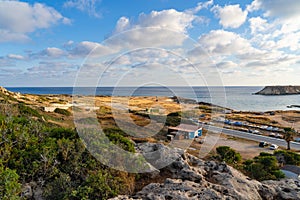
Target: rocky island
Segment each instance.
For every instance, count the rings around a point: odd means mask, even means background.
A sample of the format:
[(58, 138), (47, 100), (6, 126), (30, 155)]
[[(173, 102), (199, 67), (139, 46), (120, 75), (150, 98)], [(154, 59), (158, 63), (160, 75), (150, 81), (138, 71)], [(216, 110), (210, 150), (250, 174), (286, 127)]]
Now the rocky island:
[(254, 93), (256, 95), (289, 95), (300, 94), (300, 86), (267, 86), (258, 92)]

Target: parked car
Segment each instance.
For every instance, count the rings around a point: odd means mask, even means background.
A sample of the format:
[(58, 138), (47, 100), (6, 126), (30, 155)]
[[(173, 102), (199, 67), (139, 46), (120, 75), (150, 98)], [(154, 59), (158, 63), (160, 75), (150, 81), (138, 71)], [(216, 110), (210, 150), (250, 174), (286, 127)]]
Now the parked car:
[(270, 149), (272, 150), (274, 150), (278, 149), (278, 145), (274, 144), (271, 144)]
[(229, 120), (225, 120), (224, 123), (228, 125), (231, 125), (231, 121)]
[(248, 133), (253, 133), (253, 130), (249, 129), (248, 128)]
[(267, 142), (263, 141), (262, 140), (259, 144), (259, 147), (264, 147), (269, 145)]
[(299, 138), (295, 138), (294, 141), (296, 142), (300, 142), (300, 138), (298, 137)]
[(283, 139), (284, 136), (281, 134), (278, 133), (274, 136), (277, 138)]
[(265, 125), (259, 127), (262, 129), (266, 129), (265, 130), (269, 127)]
[(242, 126), (243, 124), (244, 123), (240, 122), (237, 121), (233, 123), (233, 125), (238, 126)]
[(255, 134), (261, 135), (263, 133), (259, 132), (261, 131), (255, 130), (252, 132)]
[(275, 133), (271, 133), (273, 132), (269, 133), (269, 137), (275, 137), (276, 136)]

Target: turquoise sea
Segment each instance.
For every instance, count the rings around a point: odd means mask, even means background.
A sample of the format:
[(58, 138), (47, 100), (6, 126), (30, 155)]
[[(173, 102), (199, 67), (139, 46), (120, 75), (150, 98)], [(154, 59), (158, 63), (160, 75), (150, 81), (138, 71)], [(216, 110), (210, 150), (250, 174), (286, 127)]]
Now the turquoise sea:
[[(300, 105), (300, 95), (267, 96), (257, 95), (252, 94), (262, 89), (263, 87), (228, 86), (226, 87), (151, 87), (141, 87), (137, 88), (133, 87), (120, 87), (116, 88), (112, 87), (97, 87), (95, 93), (95, 88), (86, 87), (76, 88), (76, 94), (87, 95), (102, 95), (125, 96), (179, 96), (185, 98), (191, 98), (199, 101), (211, 103), (241, 111), (260, 111), (283, 110), (300, 110), (300, 108), (287, 108), (288, 105)], [(14, 92), (37, 94), (73, 94), (73, 87), (8, 87), (7, 89)]]

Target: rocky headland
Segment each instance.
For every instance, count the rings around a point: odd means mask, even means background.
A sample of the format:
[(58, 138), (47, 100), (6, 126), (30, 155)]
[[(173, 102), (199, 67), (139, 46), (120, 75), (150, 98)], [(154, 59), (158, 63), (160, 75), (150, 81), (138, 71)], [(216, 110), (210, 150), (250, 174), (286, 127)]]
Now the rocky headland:
[(300, 86), (266, 86), (261, 90), (253, 94), (258, 95), (287, 95), (300, 94)]
[[(204, 161), (196, 157), (176, 149), (172, 155), (175, 160), (172, 164), (159, 170), (159, 173), (155, 172), (150, 176), (163, 176), (168, 173), (168, 176), (163, 183), (151, 183), (147, 185), (140, 191), (130, 196), (123, 195), (113, 198), (113, 200), (146, 199), (152, 200), (179, 199), (185, 200), (192, 199), (220, 199), (229, 200), (233, 199), (240, 200), (258, 200), (263, 199), (267, 200), (284, 199), (300, 199), (300, 184), (298, 181), (290, 179), (285, 179), (278, 181), (265, 181), (261, 182), (251, 179), (235, 169), (223, 163), (212, 161)], [(138, 148), (143, 152), (140, 153), (149, 153), (152, 151), (158, 151), (161, 153), (161, 157), (170, 157), (170, 149), (162, 144), (151, 143), (147, 143)]]

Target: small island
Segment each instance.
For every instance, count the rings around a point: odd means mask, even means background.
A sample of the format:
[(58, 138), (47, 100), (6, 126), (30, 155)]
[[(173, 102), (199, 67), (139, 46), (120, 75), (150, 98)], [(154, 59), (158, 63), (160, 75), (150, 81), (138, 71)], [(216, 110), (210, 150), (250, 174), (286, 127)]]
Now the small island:
[(300, 86), (267, 86), (258, 92), (254, 93), (256, 95), (291, 95), (300, 94)]

